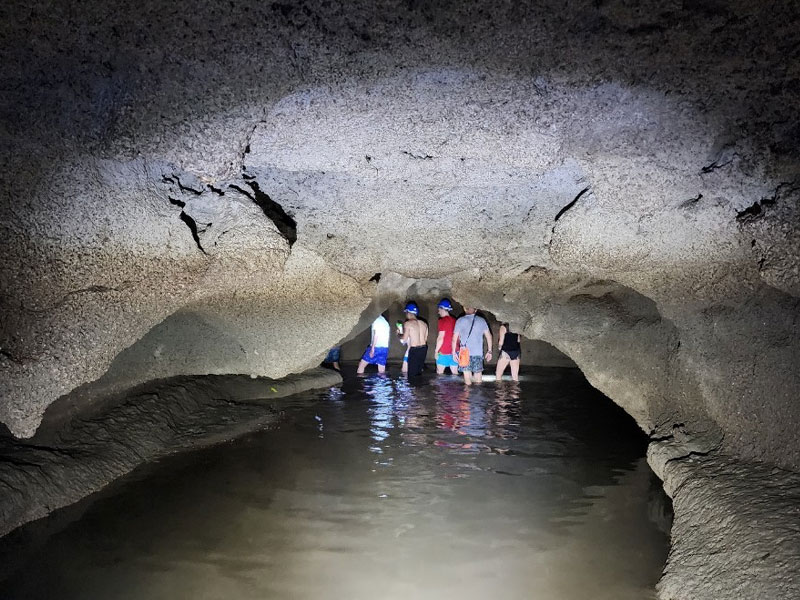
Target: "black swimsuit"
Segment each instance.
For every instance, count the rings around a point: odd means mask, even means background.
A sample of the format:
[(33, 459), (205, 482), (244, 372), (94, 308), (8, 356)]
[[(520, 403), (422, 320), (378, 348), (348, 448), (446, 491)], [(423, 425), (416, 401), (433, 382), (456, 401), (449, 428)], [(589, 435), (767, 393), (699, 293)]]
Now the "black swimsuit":
[(519, 334), (515, 334), (508, 330), (507, 331), (502, 344), (501, 352), (505, 352), (512, 361), (520, 358), (521, 354), (520, 338)]
[(416, 376), (421, 374), (424, 368), (424, 362), (427, 354), (428, 346), (426, 345), (422, 345), (409, 348), (408, 355), (408, 376)]

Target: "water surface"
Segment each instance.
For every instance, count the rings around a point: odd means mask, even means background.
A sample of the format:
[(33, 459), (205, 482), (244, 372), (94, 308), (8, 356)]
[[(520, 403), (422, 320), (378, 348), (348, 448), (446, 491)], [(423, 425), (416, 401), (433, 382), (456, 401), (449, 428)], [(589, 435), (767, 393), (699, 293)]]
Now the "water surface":
[(139, 469), (104, 492), (5, 539), (0, 552), (17, 557), (18, 567), (0, 586), (1, 598), (124, 599), (461, 599), (651, 599), (668, 551), (665, 514), (668, 504), (643, 458), (646, 440), (629, 417), (589, 386), (576, 370), (534, 369), (519, 384), (492, 381), (467, 389), (456, 377), (426, 378), (410, 383), (401, 377), (353, 377), (341, 386), (288, 398), (280, 427), (250, 434), (233, 442), (172, 457)]

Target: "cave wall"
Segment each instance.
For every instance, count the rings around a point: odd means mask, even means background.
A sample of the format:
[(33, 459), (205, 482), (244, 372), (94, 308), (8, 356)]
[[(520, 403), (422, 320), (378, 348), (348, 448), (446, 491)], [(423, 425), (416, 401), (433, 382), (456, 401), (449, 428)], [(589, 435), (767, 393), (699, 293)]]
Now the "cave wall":
[[(276, 376), (306, 368), (370, 315), (405, 294), (415, 279), (447, 279), (457, 300), (474, 303), (570, 356), (596, 386), (622, 405), (655, 436), (683, 436), (702, 451), (719, 446), (736, 455), (800, 468), (797, 444), (798, 342), (800, 155), (797, 144), (798, 8), (794, 2), (630, 3), (619, 1), (562, 3), (416, 2), (158, 3), (13, 2), (1, 7), (4, 94), (0, 100), (0, 309), (0, 418), (17, 436), (31, 436), (51, 401), (102, 376), (119, 382), (182, 373), (231, 371)], [(397, 287), (383, 293), (371, 279), (376, 272), (395, 275)]]

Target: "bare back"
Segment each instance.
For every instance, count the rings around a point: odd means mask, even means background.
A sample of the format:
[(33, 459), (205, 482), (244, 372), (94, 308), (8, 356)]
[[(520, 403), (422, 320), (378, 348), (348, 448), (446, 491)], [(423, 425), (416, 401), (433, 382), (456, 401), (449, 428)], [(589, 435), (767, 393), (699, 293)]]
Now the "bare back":
[(408, 319), (404, 325), (404, 334), (403, 339), (408, 341), (410, 347), (421, 346), (427, 344), (428, 330), (427, 324), (417, 319)]

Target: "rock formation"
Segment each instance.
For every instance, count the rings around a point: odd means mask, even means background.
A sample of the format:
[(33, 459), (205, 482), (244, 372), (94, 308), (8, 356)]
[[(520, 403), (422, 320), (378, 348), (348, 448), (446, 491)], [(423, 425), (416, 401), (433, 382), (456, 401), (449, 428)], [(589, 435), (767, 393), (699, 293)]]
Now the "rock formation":
[[(100, 379), (111, 388), (157, 377), (198, 373), (237, 373), (278, 377), (312, 366), (368, 312), (388, 306), (418, 280), (447, 281), (454, 299), (483, 307), (533, 338), (546, 341), (570, 357), (595, 386), (623, 406), (658, 443), (671, 445), (663, 461), (690, 460), (704, 455), (748, 463), (755, 461), (795, 472), (800, 468), (800, 368), (800, 285), (799, 6), (788, 0), (765, 4), (736, 0), (696, 3), (610, 0), (578, 2), (497, 3), (485, 1), (223, 2), (12, 2), (3, 5), (0, 116), (0, 310), (0, 420), (19, 438), (33, 435), (48, 405), (78, 387)], [(800, 585), (794, 578), (780, 588), (788, 594)], [(758, 577), (741, 597), (756, 597)], [(682, 597), (666, 585), (662, 597)], [(669, 478), (666, 462), (653, 467)]]

